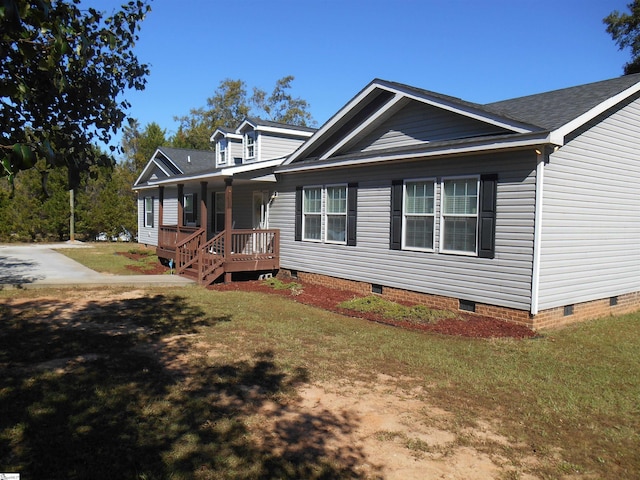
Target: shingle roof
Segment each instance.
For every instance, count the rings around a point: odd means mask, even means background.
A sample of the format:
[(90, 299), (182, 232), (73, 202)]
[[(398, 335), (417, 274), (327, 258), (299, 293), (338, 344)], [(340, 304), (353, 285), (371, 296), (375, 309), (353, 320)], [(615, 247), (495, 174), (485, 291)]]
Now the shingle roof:
[(295, 129), (298, 130), (310, 132), (314, 132), (318, 129), (314, 128), (308, 127), (289, 124), (267, 120), (262, 119), (258, 117), (248, 117), (245, 119), (256, 125), (267, 126), (277, 128)]
[(181, 171), (186, 174), (190, 174), (212, 169), (215, 168), (215, 152), (208, 150), (202, 150), (184, 149), (165, 147), (160, 147), (159, 150), (175, 164), (176, 164)]
[(573, 120), (608, 99), (622, 92), (640, 81), (640, 74), (635, 74), (583, 85), (486, 104), (482, 106), (491, 112), (538, 126), (544, 129), (553, 130)]

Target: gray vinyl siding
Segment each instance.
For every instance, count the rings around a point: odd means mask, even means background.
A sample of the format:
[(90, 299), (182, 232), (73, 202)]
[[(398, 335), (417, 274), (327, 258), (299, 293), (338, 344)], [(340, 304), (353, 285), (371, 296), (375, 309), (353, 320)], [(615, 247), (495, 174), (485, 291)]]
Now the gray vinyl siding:
[[(137, 202), (138, 220), (138, 243), (157, 246), (158, 242), (159, 209), (159, 194), (158, 189), (152, 189), (140, 191)], [(153, 196), (153, 227), (145, 227), (145, 198)]]
[(259, 136), (259, 160), (263, 161), (271, 159), (280, 158), (290, 154), (298, 148), (303, 142), (303, 140), (299, 139), (280, 137), (262, 133)]
[(178, 225), (178, 210), (177, 187), (165, 187), (164, 191), (163, 214), (163, 224), (166, 225), (173, 226)]
[(640, 100), (637, 100), (574, 139), (551, 156), (544, 175), (544, 193), (540, 250), (540, 275), (539, 310), (640, 291), (640, 196), (638, 190), (640, 176)]
[(243, 151), (243, 146), (242, 141), (238, 140), (233, 140), (229, 139), (228, 148), (230, 153), (227, 165), (234, 165), (234, 158), (244, 158)]
[[(342, 169), (313, 174), (285, 174), (278, 186), (279, 192), (271, 210), (271, 227), (281, 229), (281, 264), (283, 268), (316, 273), (347, 279), (502, 306), (528, 310), (530, 306), (535, 190), (535, 155), (533, 151), (508, 155), (425, 161), (385, 167), (381, 166), (346, 170)], [(463, 175), (476, 175), (485, 173), (498, 173), (496, 244), (496, 254), (494, 259), (440, 253), (390, 250), (390, 221), (391, 183), (393, 179), (435, 178)], [(357, 224), (357, 246), (352, 246), (294, 241), (295, 186), (325, 185), (358, 181)], [(439, 230), (436, 234), (436, 250), (438, 246)]]
[(403, 147), (422, 144), (430, 142), (456, 139), (506, 132), (498, 127), (438, 108), (416, 102), (412, 102), (361, 139), (353, 148), (347, 148), (352, 152), (364, 151), (363, 152), (396, 147)]

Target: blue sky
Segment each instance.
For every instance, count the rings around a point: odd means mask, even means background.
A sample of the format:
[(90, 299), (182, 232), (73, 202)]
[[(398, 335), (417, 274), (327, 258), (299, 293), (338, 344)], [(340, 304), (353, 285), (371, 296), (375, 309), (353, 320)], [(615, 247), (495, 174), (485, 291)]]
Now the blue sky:
[[(173, 118), (205, 104), (224, 78), (243, 79), (250, 90), (255, 86), (270, 91), (278, 79), (286, 75), (296, 76), (291, 93), (308, 101), (319, 127), (375, 77), (391, 80), (481, 103), (494, 101), (621, 76), (623, 64), (631, 58), (629, 52), (619, 52), (601, 20), (613, 10), (626, 11), (629, 0), (518, 0), (247, 0), (240, 2), (209, 0), (156, 0), (151, 3), (152, 10), (143, 23), (136, 52), (140, 61), (150, 64), (151, 72), (144, 92), (128, 92), (126, 98), (133, 104), (129, 113), (143, 125), (155, 121), (171, 135), (178, 127)], [(121, 3), (115, 0), (85, 0), (107, 13)]]

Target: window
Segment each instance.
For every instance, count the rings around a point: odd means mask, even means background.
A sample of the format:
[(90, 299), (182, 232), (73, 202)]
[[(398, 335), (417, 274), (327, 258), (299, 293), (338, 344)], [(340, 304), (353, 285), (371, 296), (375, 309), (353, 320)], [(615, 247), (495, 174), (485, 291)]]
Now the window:
[(479, 178), (470, 178), (446, 179), (442, 182), (442, 198), (441, 233), (442, 242), (441, 251), (446, 252), (460, 252), (476, 254), (477, 248), (478, 204)]
[(295, 230), (295, 241), (310, 241), (330, 243), (352, 246), (356, 246), (357, 204), (357, 193), (358, 185), (355, 183), (347, 185), (340, 185), (305, 187), (296, 187)]
[(154, 224), (154, 197), (145, 197), (144, 202), (145, 215), (144, 218), (144, 226), (146, 227), (153, 228)]
[(213, 224), (214, 232), (219, 233), (225, 229), (225, 192), (214, 192), (214, 213)]
[(434, 246), (435, 190), (435, 182), (431, 180), (422, 180), (418, 181), (407, 181), (404, 185), (403, 218), (403, 248), (407, 249), (426, 250), (433, 250)]
[(255, 157), (255, 139), (254, 134), (255, 133), (251, 132), (245, 135), (245, 158), (247, 159), (251, 159)]
[[(436, 180), (393, 180), (391, 186), (390, 250), (415, 250), (474, 255), (483, 258), (495, 258), (495, 235), (498, 176), (494, 173), (485, 175), (461, 178), (443, 178), (439, 184)], [(438, 245), (433, 245), (436, 238), (440, 240)], [(434, 222), (437, 214), (440, 222)], [(440, 228), (436, 237), (435, 228)]]
[(197, 223), (197, 194), (185, 194), (183, 198), (183, 207), (184, 225), (193, 225)]
[(329, 243), (346, 243), (347, 213), (347, 186), (331, 186), (326, 188), (326, 211), (325, 215), (326, 221), (326, 236), (325, 241)]
[(310, 188), (304, 188), (303, 193), (302, 218), (302, 229), (303, 233), (302, 238), (305, 240), (320, 241), (322, 237), (321, 235), (322, 229), (322, 188), (318, 187), (314, 187)]
[(218, 164), (226, 164), (227, 160), (226, 156), (227, 150), (227, 139), (223, 139), (218, 142), (217, 151), (217, 158)]

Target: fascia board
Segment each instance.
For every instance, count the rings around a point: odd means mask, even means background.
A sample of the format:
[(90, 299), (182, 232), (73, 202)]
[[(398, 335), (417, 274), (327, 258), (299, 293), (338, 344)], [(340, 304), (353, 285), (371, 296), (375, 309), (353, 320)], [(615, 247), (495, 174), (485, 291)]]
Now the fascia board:
[(455, 155), (470, 154), (515, 149), (520, 149), (528, 147), (540, 147), (540, 145), (549, 144), (551, 138), (548, 132), (544, 132), (540, 135), (532, 135), (525, 138), (488, 142), (477, 144), (454, 145), (420, 152), (408, 152), (393, 154), (372, 154), (365, 157), (357, 158), (344, 159), (318, 165), (313, 163), (305, 165), (291, 166), (277, 169), (275, 173), (289, 173), (318, 170), (329, 168), (347, 167), (388, 162)]
[[(156, 150), (136, 181), (134, 182), (134, 186), (138, 185), (139, 183), (145, 176), (153, 164), (162, 170), (167, 176), (171, 176), (171, 173), (166, 171), (160, 163), (156, 162), (155, 158), (158, 153), (162, 153), (160, 149), (156, 149)], [(167, 157), (163, 153), (163, 156)]]
[(342, 108), (335, 114), (319, 129), (299, 148), (288, 158), (284, 164), (288, 165), (297, 160), (303, 157), (305, 152), (309, 151), (317, 142), (323, 138), (325, 134), (329, 131), (344, 117), (346, 113), (350, 111), (379, 86), (375, 80), (368, 85)]
[(564, 145), (564, 137), (599, 115), (640, 91), (640, 81), (634, 85), (599, 104), (595, 107), (555, 130), (553, 133), (557, 141), (561, 140)]
[(290, 129), (281, 127), (265, 126), (257, 125), (255, 128), (256, 131), (264, 132), (281, 134), (288, 135), (310, 137), (312, 136), (314, 132), (310, 132), (298, 130), (293, 128)]
[(356, 137), (368, 129), (371, 125), (376, 123), (378, 120), (405, 100), (404, 96), (396, 94), (393, 99), (385, 104), (377, 111), (368, 117), (367, 120), (357, 127), (333, 147), (320, 157), (321, 161), (327, 159), (346, 145)]
[(263, 162), (258, 162), (251, 164), (237, 166), (224, 168), (215, 172), (207, 172), (199, 174), (187, 176), (183, 176), (176, 178), (165, 179), (153, 182), (149, 182), (149, 186), (183, 183), (197, 181), (203, 181), (209, 179), (222, 179), (232, 177), (236, 174), (245, 173), (254, 170), (259, 170), (278, 166), (283, 162), (284, 158), (281, 158)]

